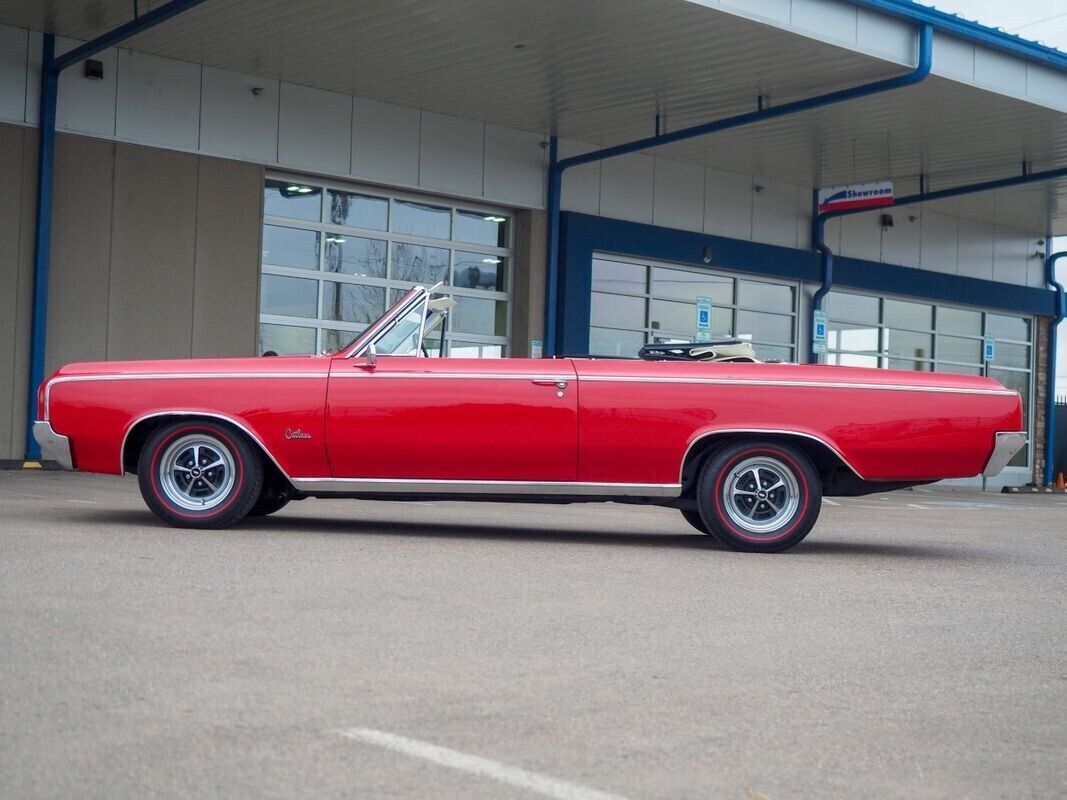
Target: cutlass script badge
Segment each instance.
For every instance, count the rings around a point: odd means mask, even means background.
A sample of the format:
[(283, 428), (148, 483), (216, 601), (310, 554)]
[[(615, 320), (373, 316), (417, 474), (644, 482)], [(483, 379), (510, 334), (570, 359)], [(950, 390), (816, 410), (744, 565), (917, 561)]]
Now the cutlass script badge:
[(297, 429), (287, 428), (284, 433), (285, 438), (288, 440), (309, 440), (312, 438), (311, 434), (304, 432), (298, 428)]

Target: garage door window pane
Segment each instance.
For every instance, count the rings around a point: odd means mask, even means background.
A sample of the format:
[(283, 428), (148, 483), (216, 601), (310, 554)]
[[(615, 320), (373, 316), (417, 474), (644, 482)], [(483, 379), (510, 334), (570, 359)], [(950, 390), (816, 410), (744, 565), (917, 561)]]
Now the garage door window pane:
[(909, 331), (892, 330), (887, 328), (885, 332), (886, 348), (889, 355), (895, 357), (908, 359), (912, 358), (927, 359), (932, 357), (932, 346), (933, 336), (929, 334), (916, 333)]
[(327, 281), (323, 285), (323, 301), (322, 318), (344, 322), (368, 324), (379, 318), (385, 311), (385, 288)]
[(737, 314), (737, 322), (736, 333), (737, 337), (761, 341), (787, 343), (791, 343), (793, 339), (793, 317), (773, 314), (739, 310)]
[(397, 233), (441, 239), (449, 239), (451, 235), (451, 209), (405, 200), (395, 200), (393, 210), (392, 230)]
[(450, 330), (454, 332), (506, 336), (506, 302), (462, 296), (454, 296), (457, 304), (450, 313)]
[(828, 324), (828, 334), (827, 341), (829, 349), (877, 353), (881, 350), (879, 340), (880, 328), (832, 321)]
[[(1019, 372), (990, 368), (988, 374), (1008, 388), (1019, 392), (1022, 398), (1022, 403), (1024, 419), (1024, 429), (1028, 430), (1030, 407), (1030, 372)], [(1009, 466), (1027, 466), (1029, 446), (1027, 446), (1009, 462)]]
[(945, 307), (938, 307), (937, 312), (937, 328), (939, 332), (978, 336), (982, 335), (981, 312)]
[(932, 305), (887, 299), (884, 303), (884, 324), (888, 326), (918, 330), (933, 330), (933, 309)]
[(322, 329), (321, 336), (320, 349), (332, 352), (338, 352), (354, 341), (359, 334), (358, 332), (349, 330)]
[(763, 361), (775, 361), (790, 362), (793, 358), (793, 352), (792, 347), (761, 344), (754, 344), (753, 347), (755, 351), (757, 358)]
[(916, 360), (902, 359), (891, 359), (888, 360), (888, 368), (891, 369), (917, 371), (933, 371), (933, 366), (932, 362)]
[(453, 238), (457, 241), (485, 245), (492, 247), (504, 248), (508, 246), (507, 217), (492, 213), (457, 210), (455, 220), (455, 229)]
[(270, 275), (263, 275), (261, 287), (261, 312), (267, 314), (315, 318), (317, 314), (318, 281)]
[(695, 302), (696, 297), (709, 297), (714, 304), (733, 305), (734, 283), (733, 279), (684, 270), (655, 267), (652, 270), (652, 295), (685, 299)]
[(479, 289), (489, 291), (505, 291), (505, 277), (507, 273), (507, 259), (501, 256), (456, 251), (454, 269), (453, 285), (459, 288)]
[(264, 215), (275, 216), (319, 222), (321, 213), (321, 189), (297, 182), (269, 179), (265, 181), (264, 200)]
[(368, 239), (340, 233), (326, 233), (324, 269), (329, 272), (358, 276), (366, 276), (384, 278), (386, 274), (387, 241)]
[(879, 368), (879, 358), (876, 356), (860, 355), (849, 353), (836, 353), (832, 352), (827, 354), (827, 363), (835, 365), (871, 368)]
[(449, 345), (449, 357), (456, 358), (503, 358), (503, 345), (476, 343), (452, 340)]
[(951, 336), (939, 336), (937, 338), (937, 357), (939, 361), (943, 360), (978, 364), (981, 363), (982, 349), (982, 341), (978, 339), (970, 339)]
[(839, 292), (831, 292), (828, 297), (828, 313), (835, 320), (876, 325), (880, 323), (878, 298)]
[(450, 253), (447, 249), (411, 244), (397, 241), (394, 245), (392, 279), (400, 281), (408, 281), (429, 286), (448, 279)]
[(643, 298), (607, 294), (594, 292), (591, 296), (591, 325), (620, 328), (641, 329), (645, 327), (645, 302)]
[(594, 327), (590, 328), (590, 354), (594, 355), (628, 357), (635, 357), (639, 349), (646, 343), (644, 334), (639, 332), (616, 330)]
[[(666, 331), (684, 334), (695, 333), (697, 324), (696, 319), (696, 303), (688, 303), (659, 300), (651, 300), (650, 305), (650, 326), (653, 331)], [(712, 318), (713, 326), (715, 321), (715, 316), (713, 311)]]
[(1002, 342), (997, 342), (995, 346), (995, 357), (992, 363), (998, 366), (1006, 366), (1026, 369), (1030, 369), (1030, 347), (1025, 345), (1010, 344)]
[(592, 291), (632, 294), (644, 294), (647, 290), (647, 278), (648, 268), (644, 266), (620, 262), (616, 262), (598, 259), (594, 259), (592, 266)]
[(1030, 320), (1021, 318), (986, 314), (986, 334), (992, 335), (998, 339), (1008, 339), (1016, 341), (1030, 342)]
[(794, 305), (794, 288), (787, 286), (753, 281), (741, 280), (738, 286), (738, 305), (765, 311), (773, 311), (792, 312)]
[(280, 355), (287, 355), (310, 354), (315, 352), (315, 329), (271, 324), (261, 324), (259, 332), (259, 350), (261, 354), (268, 351), (272, 351)]
[(328, 198), (329, 208), (329, 221), (335, 224), (383, 231), (387, 229), (388, 213), (388, 199), (334, 190), (330, 190)]
[(320, 235), (316, 231), (269, 225), (263, 225), (263, 264), (315, 270), (319, 269), (319, 255)]

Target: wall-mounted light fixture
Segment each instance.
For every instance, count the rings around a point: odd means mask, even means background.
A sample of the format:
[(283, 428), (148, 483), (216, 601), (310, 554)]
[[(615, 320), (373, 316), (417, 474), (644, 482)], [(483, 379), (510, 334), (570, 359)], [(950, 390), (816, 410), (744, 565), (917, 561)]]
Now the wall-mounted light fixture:
[(705, 245), (702, 250), (702, 254), (701, 257), (704, 264), (711, 264), (713, 256), (711, 247), (709, 245)]
[(880, 217), (880, 223), (882, 228), (886, 229), (894, 227), (894, 219), (892, 215), (887, 213), (883, 213)]
[(104, 76), (103, 64), (101, 60), (89, 59), (85, 61), (85, 78), (92, 80), (102, 80)]

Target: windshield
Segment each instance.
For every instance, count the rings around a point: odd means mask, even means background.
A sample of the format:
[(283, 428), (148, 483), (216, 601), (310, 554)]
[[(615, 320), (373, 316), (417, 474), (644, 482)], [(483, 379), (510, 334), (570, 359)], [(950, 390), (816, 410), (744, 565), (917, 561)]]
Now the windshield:
[(343, 349), (347, 357), (363, 354), (373, 344), (377, 355), (424, 356), (441, 354), (444, 335), (444, 323), (448, 310), (455, 305), (454, 301), (446, 297), (432, 298), (432, 291), (421, 287), (415, 287), (407, 293), (384, 315)]

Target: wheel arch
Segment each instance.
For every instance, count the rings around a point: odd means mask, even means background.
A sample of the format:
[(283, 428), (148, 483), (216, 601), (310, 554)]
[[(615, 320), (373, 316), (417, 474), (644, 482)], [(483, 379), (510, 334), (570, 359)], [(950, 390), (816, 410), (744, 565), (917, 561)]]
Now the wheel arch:
[(169, 410), (149, 413), (134, 420), (127, 428), (123, 437), (120, 453), (120, 474), (136, 474), (141, 451), (150, 436), (161, 427), (171, 422), (182, 420), (189, 421), (201, 420), (221, 424), (247, 437), (254, 448), (260, 453), (264, 467), (264, 483), (270, 480), (282, 485), (292, 486), (292, 481), (260, 438), (247, 425), (229, 416), (211, 412), (195, 411)]
[(713, 453), (725, 445), (742, 441), (773, 441), (793, 445), (809, 458), (825, 487), (844, 470), (854, 481), (865, 482), (863, 477), (838, 449), (821, 437), (802, 431), (774, 429), (747, 428), (714, 430), (700, 434), (691, 441), (683, 458), (680, 473), (683, 496), (693, 495), (702, 466)]

